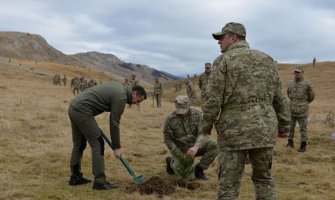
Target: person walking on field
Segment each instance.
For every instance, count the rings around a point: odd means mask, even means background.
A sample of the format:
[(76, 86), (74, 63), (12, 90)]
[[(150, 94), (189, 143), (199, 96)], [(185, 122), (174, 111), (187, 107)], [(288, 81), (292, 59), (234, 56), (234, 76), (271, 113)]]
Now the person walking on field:
[(208, 80), (211, 73), (211, 63), (205, 63), (205, 72), (203, 73), (199, 76), (198, 85), (201, 91), (201, 101), (202, 101), (204, 94), (206, 90), (208, 84)]
[(163, 90), (162, 83), (160, 82), (158, 77), (155, 78), (154, 92), (155, 100), (156, 98), (157, 107), (161, 107), (161, 99), (163, 92)]
[(168, 116), (165, 121), (164, 126), (163, 132), (164, 136), (164, 141), (167, 147), (170, 151), (172, 156), (166, 157), (167, 173), (171, 175), (175, 174), (175, 171), (178, 167), (180, 155), (185, 155), (193, 157), (197, 157), (201, 156), (200, 162), (196, 165), (194, 174), (197, 179), (207, 180), (208, 179), (205, 175), (204, 172), (210, 165), (215, 159), (217, 155), (217, 143), (207, 137), (204, 137), (202, 133), (202, 112), (190, 106), (190, 101), (188, 97), (180, 95), (176, 97), (175, 104), (175, 111)]
[(292, 80), (288, 83), (287, 94), (290, 100), (291, 119), (291, 123), (290, 132), (288, 139), (287, 147), (294, 148), (294, 139), (293, 141), (295, 130), (295, 126), (298, 121), (300, 129), (300, 145), (299, 152), (305, 152), (307, 144), (308, 138), (307, 130), (309, 110), (309, 104), (314, 100), (315, 96), (314, 90), (312, 85), (310, 81), (304, 79), (304, 71), (303, 66), (296, 66), (294, 72), (294, 80)]
[(220, 46), (222, 54), (215, 59), (202, 105), (203, 115), (204, 120), (203, 129), (204, 135), (209, 135), (214, 124), (215, 124), (217, 132), (217, 140), (219, 149), (218, 158), (218, 169), (219, 187), (217, 195), (217, 199), (222, 200), (238, 199), (241, 181), (245, 166), (246, 158), (248, 155), (252, 166), (252, 173), (251, 178), (255, 187), (256, 195), (256, 199), (260, 199), (273, 200), (277, 199), (275, 189), (275, 184), (271, 174), (273, 150), (276, 142), (276, 136), (283, 137), (287, 136), (290, 124), (290, 116), (288, 103), (282, 90), (282, 84), (278, 72), (277, 66), (274, 60), (268, 55), (262, 52), (250, 48), (246, 40), (246, 29), (241, 23), (230, 22), (225, 25), (220, 32), (212, 34)]
[(106, 180), (104, 158), (104, 141), (99, 131), (98, 125), (95, 119), (96, 116), (104, 112), (110, 112), (109, 122), (110, 126), (110, 133), (115, 156), (119, 158), (123, 152), (120, 140), (120, 121), (126, 104), (136, 104), (141, 102), (146, 99), (146, 92), (140, 85), (132, 88), (125, 86), (121, 83), (114, 81), (110, 81), (105, 83), (97, 85), (87, 89), (71, 100), (68, 112), (71, 123), (73, 145), (70, 163), (71, 176), (70, 179), (69, 184), (73, 186), (86, 184), (92, 181), (84, 177), (81, 171), (81, 159), (87, 143), (88, 142), (92, 150), (92, 171), (94, 178), (93, 189), (102, 190), (107, 190), (117, 188), (116, 184), (107, 182)]

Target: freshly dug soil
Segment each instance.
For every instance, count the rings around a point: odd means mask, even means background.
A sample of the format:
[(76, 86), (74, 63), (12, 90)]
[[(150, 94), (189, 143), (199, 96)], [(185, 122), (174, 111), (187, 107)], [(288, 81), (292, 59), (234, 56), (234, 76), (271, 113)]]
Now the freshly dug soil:
[(138, 185), (134, 184), (126, 188), (126, 191), (130, 193), (137, 192), (138, 192), (142, 195), (147, 194), (145, 195), (154, 194), (161, 198), (165, 195), (170, 195), (176, 192), (175, 186), (174, 186), (167, 182), (162, 179), (162, 178), (154, 176), (149, 179), (142, 184)]

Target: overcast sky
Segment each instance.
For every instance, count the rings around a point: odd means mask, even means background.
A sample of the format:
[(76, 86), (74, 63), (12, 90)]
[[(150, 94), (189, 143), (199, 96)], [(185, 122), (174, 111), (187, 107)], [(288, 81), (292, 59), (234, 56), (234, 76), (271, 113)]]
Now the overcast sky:
[(50, 45), (66, 54), (72, 54), (93, 51), (115, 55), (125, 62), (142, 64), (177, 75), (199, 73), (203, 71), (205, 62), (212, 62), (221, 53), (217, 41), (212, 38), (212, 33), (220, 31), (225, 24), (232, 21), (243, 23), (247, 31), (247, 40), (252, 48), (260, 50), (270, 55), (280, 63), (293, 63), (297, 64), (310, 63), (315, 56), (318, 61), (334, 61), (335, 45), (335, 1), (331, 0), (209, 0), (10, 0), (0, 0), (0, 31), (12, 31), (27, 32), (40, 35), (45, 38)]

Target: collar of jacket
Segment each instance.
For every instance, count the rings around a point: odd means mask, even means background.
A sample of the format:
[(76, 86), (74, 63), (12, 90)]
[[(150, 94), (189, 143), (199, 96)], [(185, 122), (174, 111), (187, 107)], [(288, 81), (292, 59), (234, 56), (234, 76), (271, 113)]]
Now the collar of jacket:
[(297, 82), (300, 82), (304, 80), (304, 78), (302, 77), (298, 78), (295, 78), (296, 83)]
[(240, 48), (250, 48), (248, 42), (244, 40), (239, 40), (241, 41), (236, 41), (238, 42), (233, 43), (227, 47), (227, 50), (225, 52), (235, 49)]

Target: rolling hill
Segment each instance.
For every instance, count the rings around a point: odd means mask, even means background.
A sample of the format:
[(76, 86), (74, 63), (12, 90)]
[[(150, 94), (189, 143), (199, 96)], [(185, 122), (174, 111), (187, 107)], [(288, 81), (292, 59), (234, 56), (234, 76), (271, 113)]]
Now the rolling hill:
[(175, 80), (181, 78), (163, 71), (156, 70), (146, 65), (130, 63), (121, 60), (115, 55), (96, 52), (91, 52), (79, 53), (72, 55), (67, 55), (56, 49), (50, 45), (48, 43), (42, 36), (34, 34), (18, 32), (0, 32), (0, 57), (25, 60), (29, 60), (37, 62), (49, 62), (85, 68), (92, 70), (97, 70), (111, 73), (114, 78), (121, 80), (134, 74), (135, 74), (140, 81), (146, 84), (153, 84), (155, 76), (165, 80)]

